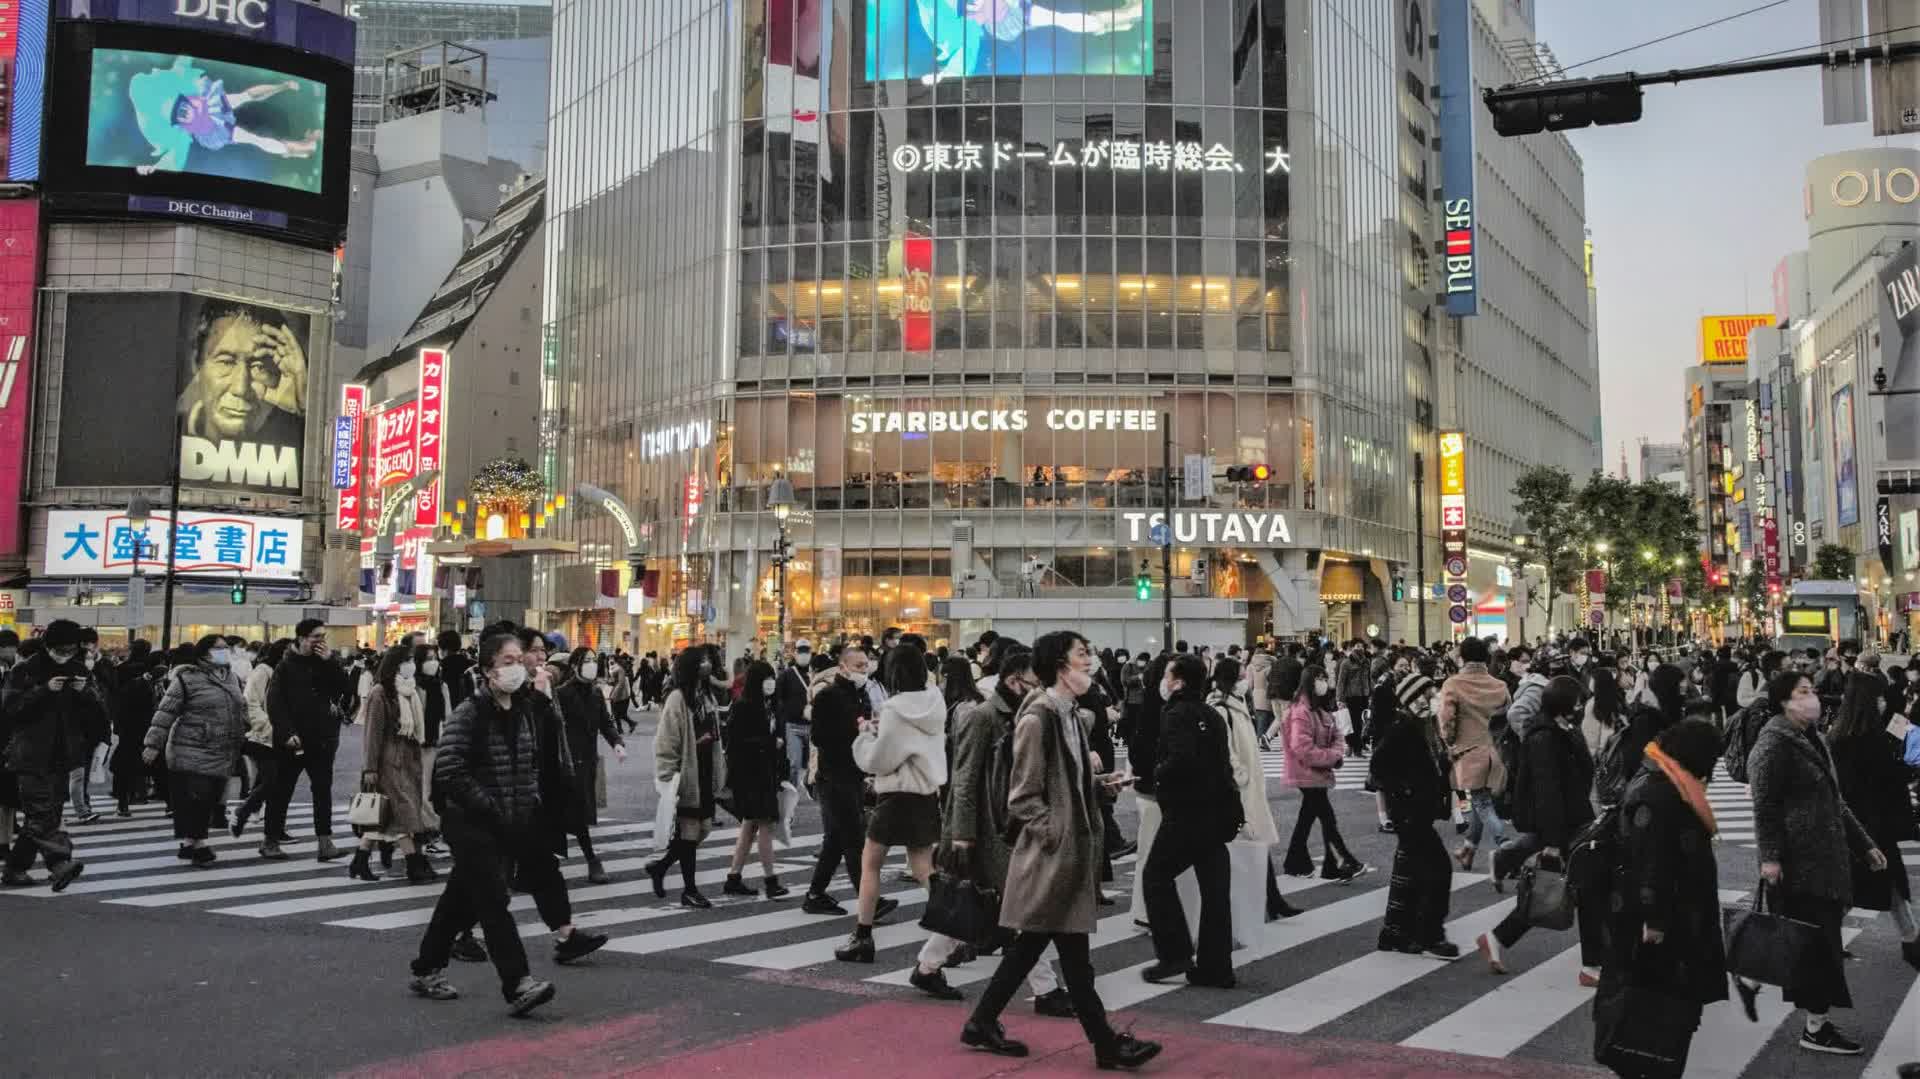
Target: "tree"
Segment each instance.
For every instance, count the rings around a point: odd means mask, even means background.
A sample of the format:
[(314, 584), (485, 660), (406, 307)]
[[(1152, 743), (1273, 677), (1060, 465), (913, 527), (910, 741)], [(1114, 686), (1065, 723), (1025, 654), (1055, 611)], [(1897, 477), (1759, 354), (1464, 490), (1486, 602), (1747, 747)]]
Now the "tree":
[(1856, 568), (1856, 557), (1854, 552), (1843, 544), (1824, 544), (1816, 551), (1813, 568), (1814, 578), (1822, 580), (1852, 580)]
[(1769, 599), (1766, 586), (1767, 576), (1764, 567), (1757, 566), (1739, 579), (1738, 594), (1744, 607), (1751, 611), (1763, 614), (1769, 605)]
[(1631, 603), (1634, 596), (1657, 593), (1672, 576), (1686, 577), (1689, 563), (1697, 570), (1698, 524), (1687, 496), (1655, 480), (1635, 484), (1596, 471), (1574, 497), (1574, 508), (1589, 566), (1608, 569), (1607, 607), (1617, 610)]
[(1579, 531), (1574, 512), (1575, 485), (1566, 469), (1541, 464), (1522, 473), (1511, 490), (1531, 541), (1530, 559), (1545, 565), (1546, 574), (1540, 602), (1550, 617), (1554, 598), (1571, 590), (1580, 568)]

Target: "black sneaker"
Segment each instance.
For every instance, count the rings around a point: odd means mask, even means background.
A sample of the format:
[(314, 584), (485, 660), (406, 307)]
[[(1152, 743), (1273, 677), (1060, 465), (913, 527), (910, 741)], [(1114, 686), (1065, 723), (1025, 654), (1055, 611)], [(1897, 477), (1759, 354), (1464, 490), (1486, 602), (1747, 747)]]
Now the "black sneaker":
[(1097, 1067), (1102, 1070), (1135, 1069), (1147, 1063), (1159, 1055), (1163, 1048), (1160, 1043), (1137, 1039), (1129, 1034), (1119, 1034), (1108, 1046), (1096, 1047), (1095, 1058)]
[(1744, 1013), (1749, 1022), (1758, 1022), (1758, 1017), (1756, 1004), (1761, 988), (1758, 984), (1750, 984), (1741, 978), (1737, 976), (1732, 980)]
[(846, 944), (834, 951), (835, 959), (841, 962), (875, 963), (876, 949), (871, 935), (862, 936), (857, 932), (850, 936)]
[(526, 975), (516, 985), (509, 998), (510, 1014), (517, 1017), (526, 1015), (534, 1009), (552, 1000), (556, 992), (555, 985)]
[(838, 916), (843, 916), (848, 912), (843, 907), (826, 895), (809, 893), (802, 903), (801, 910), (805, 913), (817, 915)]
[(86, 825), (95, 823), (101, 819), (101, 814), (89, 811), (82, 814), (75, 821), (75, 825)]
[(786, 897), (791, 891), (774, 877), (768, 876), (763, 881), (764, 895), (769, 900), (777, 900)]
[(1067, 1019), (1076, 1018), (1077, 1014), (1070, 997), (1064, 988), (1057, 988), (1034, 998), (1034, 1010), (1037, 1015), (1044, 1017)]
[(450, 957), (458, 961), (473, 963), (484, 963), (488, 961), (488, 954), (479, 941), (468, 934), (456, 938), (450, 949)]
[(874, 917), (876, 924), (883, 918), (891, 914), (899, 908), (899, 902), (891, 898), (882, 897), (877, 900)]
[(1809, 1051), (1842, 1056), (1853, 1056), (1863, 1054), (1862, 1046), (1846, 1037), (1832, 1022), (1824, 1022), (1817, 1031), (1803, 1032), (1799, 1042), (1800, 1047)]
[(1158, 984), (1183, 976), (1193, 969), (1191, 962), (1169, 961), (1158, 961), (1141, 971), (1143, 980), (1149, 983)]
[(206, 868), (217, 862), (217, 856), (212, 849), (205, 847), (193, 848), (190, 865), (195, 868)]
[(610, 938), (606, 935), (593, 933), (576, 928), (568, 937), (556, 943), (554, 949), (554, 962), (561, 964), (566, 964), (590, 954), (596, 951), (607, 943)]
[(1419, 944), (1396, 934), (1382, 932), (1377, 939), (1376, 947), (1377, 951), (1413, 955), (1419, 955), (1423, 950)]
[(1438, 958), (1449, 960), (1457, 959), (1463, 953), (1458, 945), (1442, 937), (1442, 939), (1421, 945), (1420, 952)]
[(965, 999), (964, 994), (945, 980), (943, 971), (937, 969), (931, 973), (923, 973), (916, 964), (909, 980), (911, 986), (936, 999), (948, 1001), (959, 1001)]
[(712, 903), (708, 900), (696, 889), (683, 890), (680, 898), (681, 906), (692, 909), (711, 909)]

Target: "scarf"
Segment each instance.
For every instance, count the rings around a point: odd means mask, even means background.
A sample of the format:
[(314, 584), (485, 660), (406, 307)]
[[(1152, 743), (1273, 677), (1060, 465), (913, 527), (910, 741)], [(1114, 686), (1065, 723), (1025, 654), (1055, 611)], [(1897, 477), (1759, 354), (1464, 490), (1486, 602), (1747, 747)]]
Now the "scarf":
[(400, 737), (419, 743), (423, 738), (423, 725), (420, 721), (420, 709), (413, 683), (396, 680), (395, 704), (396, 708), (396, 729)]
[(1707, 800), (1703, 783), (1667, 754), (1655, 743), (1648, 743), (1644, 756), (1657, 766), (1700, 820), (1710, 837), (1717, 835), (1717, 825), (1712, 808)]

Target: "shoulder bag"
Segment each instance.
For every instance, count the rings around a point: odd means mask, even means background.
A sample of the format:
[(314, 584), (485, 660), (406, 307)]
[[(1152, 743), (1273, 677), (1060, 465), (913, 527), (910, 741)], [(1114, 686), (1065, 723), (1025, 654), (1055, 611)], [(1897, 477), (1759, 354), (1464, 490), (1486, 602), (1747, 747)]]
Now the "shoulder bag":
[(1523, 870), (1519, 903), (1525, 911), (1528, 924), (1535, 927), (1562, 932), (1572, 927), (1575, 920), (1575, 909), (1564, 866), (1547, 867), (1537, 855)]
[(1819, 927), (1811, 923), (1789, 918), (1778, 911), (1777, 894), (1772, 911), (1768, 909), (1769, 885), (1763, 879), (1757, 888), (1751, 909), (1731, 909), (1723, 912), (1728, 971), (1752, 982), (1788, 987), (1794, 985), (1805, 961), (1825, 946)]

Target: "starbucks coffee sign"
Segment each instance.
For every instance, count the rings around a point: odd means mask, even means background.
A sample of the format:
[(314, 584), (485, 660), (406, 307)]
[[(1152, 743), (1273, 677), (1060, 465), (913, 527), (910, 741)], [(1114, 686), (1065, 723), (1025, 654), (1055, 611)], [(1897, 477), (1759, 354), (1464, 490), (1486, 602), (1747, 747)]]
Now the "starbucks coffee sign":
[[(1172, 542), (1177, 546), (1194, 547), (1284, 548), (1307, 545), (1303, 537), (1298, 537), (1287, 513), (1278, 511), (1176, 510), (1171, 521)], [(1168, 521), (1164, 511), (1124, 511), (1117, 516), (1116, 541), (1125, 546), (1158, 546), (1154, 537), (1156, 527)]]

